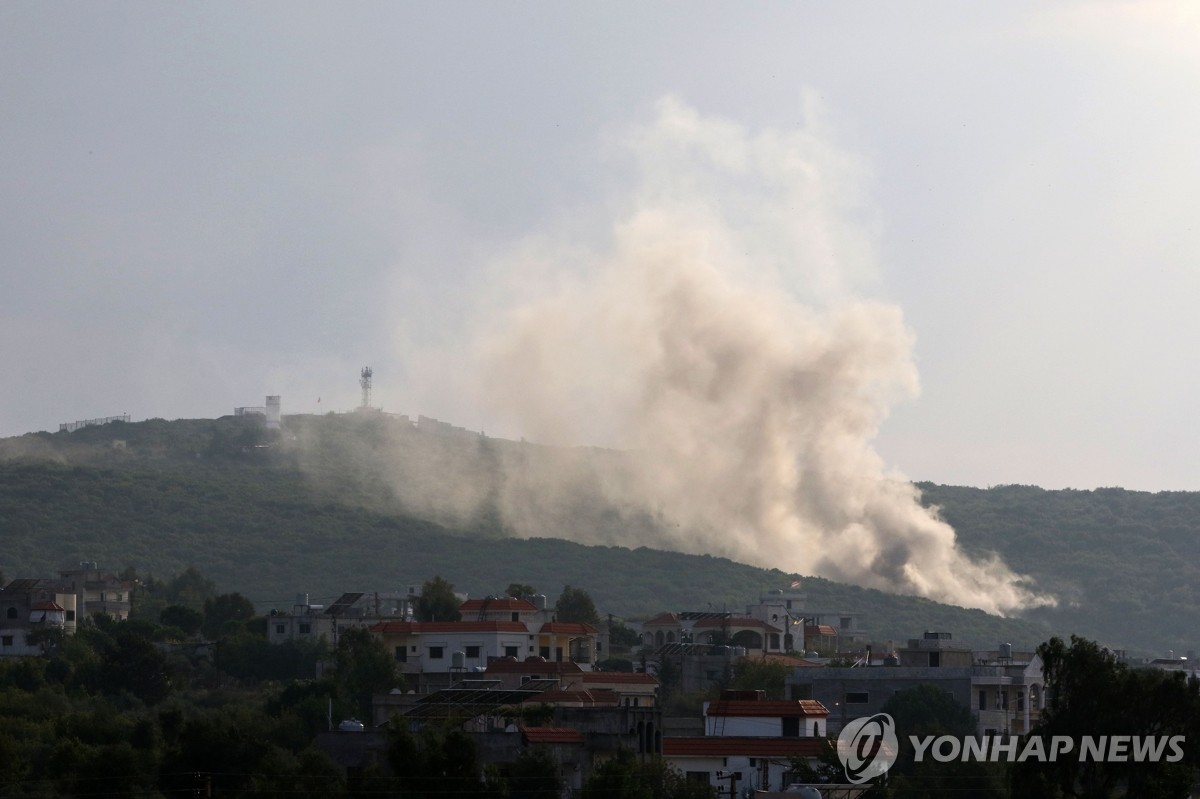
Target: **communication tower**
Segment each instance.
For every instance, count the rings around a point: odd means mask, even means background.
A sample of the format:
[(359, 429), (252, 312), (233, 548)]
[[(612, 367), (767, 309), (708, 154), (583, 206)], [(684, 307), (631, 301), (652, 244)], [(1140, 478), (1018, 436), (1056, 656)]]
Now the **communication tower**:
[(361, 407), (364, 409), (371, 407), (371, 397), (373, 370), (368, 366), (362, 369), (360, 375), (360, 384), (362, 392), (362, 400)]

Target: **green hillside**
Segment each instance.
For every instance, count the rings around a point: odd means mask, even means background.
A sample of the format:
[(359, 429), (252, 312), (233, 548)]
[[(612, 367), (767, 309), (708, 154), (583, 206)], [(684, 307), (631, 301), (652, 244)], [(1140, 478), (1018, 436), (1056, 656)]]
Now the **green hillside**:
[[(543, 461), (578, 471), (580, 483), (618, 454), (594, 450), (563, 452), (465, 434), (424, 434), (381, 416), (288, 417), (284, 434), (269, 433), (251, 418), (115, 423), (69, 433), (38, 433), (0, 441), (0, 567), (7, 577), (48, 575), (65, 565), (91, 559), (115, 570), (133, 566), (141, 575), (169, 576), (193, 564), (225, 590), (242, 592), (263, 608), (288, 606), (298, 591), (326, 599), (348, 590), (401, 590), (439, 573), (473, 596), (499, 592), (512, 581), (531, 584), (553, 597), (566, 583), (588, 589), (601, 609), (631, 619), (666, 609), (740, 608), (765, 591), (786, 586), (794, 576), (713, 557), (610, 546), (585, 546), (551, 538), (515, 539), (489, 503), (507, 462), (533, 470)], [(922, 488), (957, 528), (968, 550), (998, 550), (1016, 569), (1035, 575), (1040, 585), (1081, 603), (1023, 619), (1004, 619), (937, 603), (804, 577), (811, 607), (859, 612), (878, 640), (902, 640), (928, 629), (951, 630), (959, 640), (985, 647), (1004, 641), (1030, 647), (1050, 635), (1078, 631), (1115, 646), (1157, 651), (1172, 646), (1183, 652), (1194, 612), (1186, 609), (1189, 543), (1186, 510), (1200, 501), (1192, 494), (1177, 495), (1171, 512), (1153, 496), (1119, 492), (1046, 492), (1018, 487), (983, 491), (928, 485)], [(655, 523), (586, 501), (553, 502), (527, 508), (594, 529)], [(458, 514), (444, 509), (453, 502), (421, 503), (439, 493), (472, 509)], [(1168, 579), (1166, 566), (1175, 568), (1181, 580)], [(385, 458), (391, 477), (380, 477)]]
[(1016, 571), (1030, 575), (1061, 598), (1059, 609), (1036, 612), (1031, 616), (1091, 638), (1164, 656), (1169, 648), (1179, 655), (1198, 648), (1196, 631), (1200, 628), (1200, 492), (1136, 492), (1115, 488), (1049, 491), (1031, 486), (1005, 486), (983, 489), (921, 484), (926, 503), (942, 507), (942, 516), (956, 528), (966, 551), (997, 550)]

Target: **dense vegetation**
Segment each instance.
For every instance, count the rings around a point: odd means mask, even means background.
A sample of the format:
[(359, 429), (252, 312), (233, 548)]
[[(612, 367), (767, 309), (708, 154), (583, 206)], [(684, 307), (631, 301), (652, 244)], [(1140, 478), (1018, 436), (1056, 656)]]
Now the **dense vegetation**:
[(1030, 486), (1005, 486), (983, 489), (921, 484), (925, 502), (941, 507), (942, 516), (957, 529), (962, 546), (969, 552), (996, 551), (1018, 572), (1029, 575), (1061, 598), (1059, 608), (1031, 613), (1030, 617), (1113, 646), (1150, 651), (1163, 658), (1171, 648), (1178, 657), (1197, 647), (1196, 631), (1200, 622), (1200, 492), (1137, 492), (1115, 488), (1049, 491)]
[[(85, 559), (115, 570), (133, 566), (143, 575), (174, 574), (193, 564), (227, 590), (241, 591), (260, 610), (288, 607), (298, 591), (327, 602), (346, 590), (405, 590), (438, 573), (472, 595), (501, 594), (510, 582), (535, 586), (552, 597), (565, 585), (582, 587), (594, 598), (598, 611), (636, 619), (665, 609), (740, 608), (765, 591), (785, 586), (796, 576), (716, 558), (637, 548), (586, 546), (549, 538), (514, 538), (489, 502), (498, 481), (494, 472), (505, 459), (542, 457), (542, 449), (473, 435), (440, 436), (371, 415), (287, 417), (284, 434), (271, 433), (249, 418), (118, 423), (66, 433), (38, 433), (0, 441), (0, 568), (6, 576), (46, 576)], [(1200, 614), (1193, 587), (1200, 560), (1200, 493), (1147, 494), (1117, 490), (1051, 492), (1019, 485), (982, 490), (925, 484), (924, 495), (955, 526), (968, 552), (994, 551), (1064, 600), (1060, 606), (1015, 620), (808, 577), (802, 580), (812, 608), (861, 613), (877, 641), (904, 640), (928, 629), (949, 630), (963, 643), (989, 647), (1005, 640), (1028, 649), (1055, 633), (1080, 632), (1112, 646), (1159, 653), (1189, 650)], [(568, 515), (574, 524), (635, 526), (652, 523), (590, 506), (547, 511)], [(466, 496), (471, 509), (455, 515), (421, 500), (434, 494)], [(620, 457), (612, 453), (589, 451), (571, 456), (581, 464)]]

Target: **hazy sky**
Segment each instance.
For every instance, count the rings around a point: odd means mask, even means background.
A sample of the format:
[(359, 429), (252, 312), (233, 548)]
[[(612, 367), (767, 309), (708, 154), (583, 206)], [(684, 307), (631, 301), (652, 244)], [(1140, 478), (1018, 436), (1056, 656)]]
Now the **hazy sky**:
[(1186, 3), (279, 3), (7, 3), (0, 8), (0, 433), (11, 436), (93, 416), (214, 417), (281, 393), (285, 413), (349, 409), (358, 403), (357, 369), (374, 366), (376, 405), (515, 436), (461, 389), (466, 347), (503, 257), (542, 235), (592, 248), (612, 230), (635, 168), (615, 144), (630, 127), (649, 123), (664, 96), (751, 134), (813, 127), (849, 162), (845, 224), (857, 231), (856, 243), (833, 252), (853, 293), (899, 306), (913, 335), (922, 393), (895, 406), (876, 442), (885, 464), (915, 479), (984, 486), (1011, 482), (1077, 488), (1200, 489), (1200, 371), (1192, 361), (1200, 338), (1200, 227), (1200, 6)]

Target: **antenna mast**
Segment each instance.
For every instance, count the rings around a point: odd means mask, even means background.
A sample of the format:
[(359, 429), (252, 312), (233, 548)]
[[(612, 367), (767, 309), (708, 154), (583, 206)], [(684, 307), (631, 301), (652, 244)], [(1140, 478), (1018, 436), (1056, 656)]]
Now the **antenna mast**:
[(361, 407), (365, 409), (370, 407), (373, 371), (368, 365), (362, 369), (360, 375), (360, 384), (362, 391), (362, 402)]

